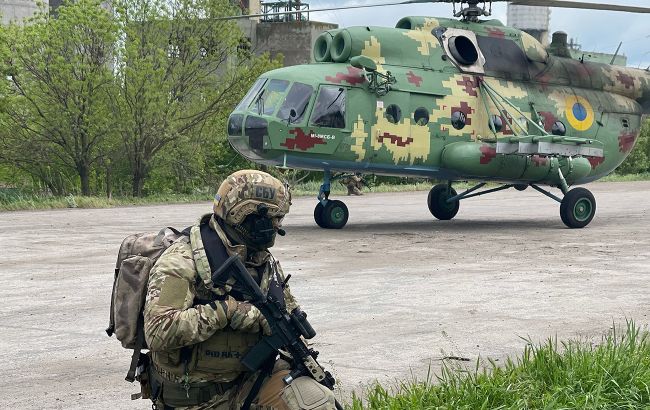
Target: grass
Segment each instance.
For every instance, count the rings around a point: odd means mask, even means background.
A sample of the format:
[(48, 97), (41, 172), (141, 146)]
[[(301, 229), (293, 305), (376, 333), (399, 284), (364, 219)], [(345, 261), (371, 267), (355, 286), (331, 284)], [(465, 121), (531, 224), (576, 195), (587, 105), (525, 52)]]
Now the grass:
[[(117, 197), (110, 199), (103, 197), (88, 197), (73, 195), (62, 197), (45, 196), (25, 193), (13, 188), (0, 189), (0, 211), (30, 210), (68, 208), (108, 208), (122, 206), (147, 205), (181, 203), (192, 203), (212, 200), (212, 193), (194, 194), (157, 194), (141, 198), (129, 197)], [(396, 192), (427, 191), (432, 188), (433, 182), (416, 182), (409, 184), (379, 184), (369, 189), (365, 187), (364, 192)], [(316, 196), (319, 190), (320, 182), (313, 181), (296, 185), (292, 190), (293, 196)], [(642, 174), (620, 175), (613, 174), (600, 180), (606, 182), (619, 182), (642, 181), (650, 180), (650, 173)], [(334, 196), (346, 195), (347, 189), (336, 181), (331, 184), (331, 191)], [(457, 190), (468, 188), (474, 184), (469, 183), (458, 183), (454, 185)]]
[[(72, 195), (64, 197), (56, 197), (22, 193), (17, 190), (0, 190), (0, 211), (76, 208), (108, 208), (122, 206), (145, 205), (180, 203), (194, 203), (204, 201), (211, 201), (213, 197), (212, 193), (186, 195), (180, 194), (151, 195), (143, 198), (125, 197), (109, 199), (105, 197), (88, 197)], [(371, 187), (370, 192), (393, 192), (416, 191), (425, 191), (431, 188), (431, 183), (416, 183), (401, 185), (380, 185)], [(320, 182), (311, 182), (298, 185), (292, 189), (293, 196), (316, 196), (319, 190)], [(347, 194), (347, 188), (336, 182), (331, 185), (333, 195), (343, 195)], [(368, 188), (363, 191), (369, 192)]]
[(476, 368), (470, 371), (457, 367), (451, 367), (443, 362), (443, 369), (435, 384), (429, 376), (425, 381), (410, 380), (388, 388), (379, 384), (369, 387), (362, 398), (355, 396), (347, 409), (358, 410), (438, 409), (650, 409), (650, 340), (647, 333), (634, 325), (630, 320), (623, 329), (611, 330), (596, 345), (584, 339), (558, 343), (555, 338), (535, 346), (528, 340), (522, 355), (513, 360), (508, 359), (502, 367), (491, 361), (483, 369), (478, 361)]

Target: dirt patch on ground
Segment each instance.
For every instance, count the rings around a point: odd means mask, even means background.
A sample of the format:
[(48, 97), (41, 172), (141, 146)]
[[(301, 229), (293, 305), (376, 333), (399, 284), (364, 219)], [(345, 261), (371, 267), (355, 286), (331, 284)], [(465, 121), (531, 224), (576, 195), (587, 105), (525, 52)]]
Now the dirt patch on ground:
[[(351, 391), (374, 380), (387, 381), (425, 375), (430, 366), (436, 372), (443, 357), (503, 359), (522, 351), (524, 336), (536, 341), (550, 337), (597, 337), (615, 324), (634, 317), (641, 326), (648, 323), (650, 260), (650, 183), (602, 183), (590, 185), (598, 202), (598, 214), (590, 226), (582, 230), (566, 230), (559, 217), (559, 205), (531, 190), (524, 192), (507, 191), (463, 202), (457, 219), (447, 222), (434, 221), (426, 207), (427, 192), (374, 194), (344, 199), (351, 211), (349, 225), (341, 231), (321, 230), (313, 223), (313, 198), (297, 198), (285, 223), (287, 236), (279, 239), (274, 253), (287, 273), (292, 273), (292, 288), (317, 331), (316, 348), (321, 351), (321, 363), (331, 368), (343, 387), (341, 394), (345, 400)], [(139, 231), (152, 231), (168, 225), (183, 228), (211, 209), (208, 203), (93, 210), (68, 210), (1, 213), (0, 299), (0, 408), (100, 409), (147, 409), (149, 402), (128, 400), (136, 388), (123, 380), (131, 355), (105, 334), (113, 267), (118, 246), (125, 235)]]

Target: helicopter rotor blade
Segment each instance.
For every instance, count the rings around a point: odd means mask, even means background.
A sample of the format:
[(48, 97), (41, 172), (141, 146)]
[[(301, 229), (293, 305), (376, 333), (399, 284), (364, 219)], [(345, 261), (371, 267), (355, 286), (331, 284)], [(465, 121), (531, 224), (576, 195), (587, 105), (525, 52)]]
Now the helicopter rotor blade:
[[(492, 0), (492, 2), (508, 2), (513, 5), (534, 6), (540, 6), (566, 8), (602, 10), (643, 13), (650, 13), (650, 8), (643, 7), (593, 3), (589, 3), (577, 1), (559, 0)], [(250, 14), (244, 14), (235, 16), (219, 17), (214, 20), (230, 20), (278, 16), (302, 13), (312, 13), (343, 10), (347, 10), (380, 7), (415, 4), (436, 3), (456, 3), (460, 0), (402, 0), (404, 1), (375, 4), (354, 5), (314, 9), (280, 11), (282, 12)], [(471, 3), (478, 3), (484, 0), (470, 0)]]
[(450, 2), (453, 0), (446, 0), (436, 1), (426, 0), (422, 1), (413, 0), (409, 1), (404, 1), (388, 3), (343, 6), (317, 9), (296, 10), (268, 13), (250, 14), (246, 14), (235, 16), (230, 16), (217, 18), (214, 20), (228, 20), (243, 19), (261, 17), (266, 17), (288, 15), (302, 13), (309, 13), (356, 9), (369, 8), (388, 6), (392, 6), (416, 3), (445, 2)]
[(599, 3), (589, 3), (576, 1), (560, 0), (510, 0), (509, 3), (513, 5), (550, 7), (567, 8), (582, 9), (601, 10), (614, 11), (638, 13), (650, 13), (650, 8), (644, 7), (619, 5)]

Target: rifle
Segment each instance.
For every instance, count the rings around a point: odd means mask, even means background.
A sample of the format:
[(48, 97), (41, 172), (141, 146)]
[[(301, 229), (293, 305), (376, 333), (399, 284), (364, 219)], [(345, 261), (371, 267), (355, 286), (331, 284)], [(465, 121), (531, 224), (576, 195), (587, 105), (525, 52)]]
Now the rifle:
[[(285, 305), (271, 291), (265, 296), (257, 284), (250, 275), (237, 254), (228, 258), (224, 264), (212, 274), (212, 280), (214, 284), (225, 284), (231, 276), (236, 281), (233, 290), (239, 293), (244, 300), (254, 305), (265, 317), (271, 329), (271, 336), (266, 336), (246, 353), (241, 362), (250, 372), (256, 372), (272, 359), (277, 356), (280, 349), (286, 350), (291, 356), (293, 360), (292, 371), (282, 379), (288, 385), (295, 379), (302, 376), (309, 376), (330, 390), (334, 390), (335, 378), (317, 362), (319, 352), (309, 347), (303, 339), (312, 339), (317, 334), (307, 319), (307, 315), (297, 307), (291, 313), (287, 312)], [(291, 275), (280, 285), (283, 289), (289, 279)], [(336, 408), (342, 410), (342, 406), (336, 401)]]

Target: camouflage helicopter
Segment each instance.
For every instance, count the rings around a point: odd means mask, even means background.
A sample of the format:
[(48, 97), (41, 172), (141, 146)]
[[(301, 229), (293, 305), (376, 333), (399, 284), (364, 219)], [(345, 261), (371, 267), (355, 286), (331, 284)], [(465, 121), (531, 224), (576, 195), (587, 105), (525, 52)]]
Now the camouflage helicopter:
[[(438, 220), (451, 220), (458, 213), (461, 200), (510, 188), (521, 190), (530, 187), (560, 203), (560, 217), (568, 228), (584, 228), (595, 216), (596, 201), (589, 189), (569, 187), (594, 181), (614, 171), (632, 151), (641, 128), (642, 116), (650, 112), (650, 71), (584, 61), (571, 58), (565, 33), (556, 33), (548, 50), (529, 34), (503, 25), (500, 21), (480, 19), (491, 15), (492, 2), (475, 0), (422, 0), (388, 4), (435, 3), (454, 3), (455, 19), (425, 17), (404, 17), (394, 27), (350, 27), (326, 31), (317, 38), (313, 51), (315, 63), (269, 71), (260, 77), (228, 119), (229, 143), (244, 157), (263, 165), (325, 171), (314, 213), (315, 222), (322, 228), (340, 229), (347, 224), (349, 212), (344, 202), (330, 199), (330, 187), (337, 173), (361, 172), (385, 175), (427, 177), (448, 182), (434, 186), (428, 194), (428, 209)], [(515, 0), (510, 4), (594, 9), (649, 13), (650, 8), (550, 0)], [(452, 186), (455, 181), (477, 180), (477, 185), (459, 194)], [(542, 186), (560, 188), (562, 199)], [(496, 188), (482, 189), (488, 182), (499, 184)]]

